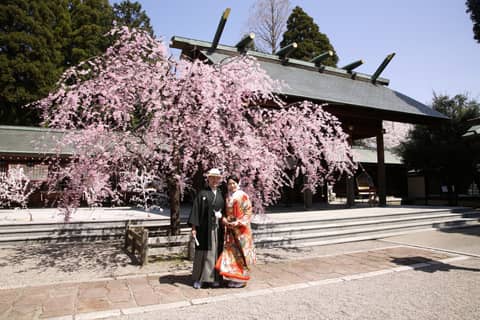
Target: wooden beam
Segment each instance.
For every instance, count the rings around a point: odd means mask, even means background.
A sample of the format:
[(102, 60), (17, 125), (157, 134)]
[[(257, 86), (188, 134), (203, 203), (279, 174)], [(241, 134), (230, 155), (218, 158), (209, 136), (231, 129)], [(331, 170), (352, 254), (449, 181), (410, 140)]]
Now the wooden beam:
[(254, 33), (250, 33), (237, 43), (235, 46), (237, 49), (237, 50), (242, 52), (246, 51), (251, 44), (252, 44), (255, 37), (255, 35)]
[(211, 46), (209, 50), (211, 52), (215, 51), (215, 50), (217, 47), (224, 28), (230, 12), (232, 10), (229, 8), (227, 8), (222, 15), (219, 23)]
[(287, 59), (288, 57), (298, 46), (296, 42), (294, 42), (284, 47), (279, 49), (275, 54), (282, 58), (283, 59)]
[(324, 60), (325, 60), (329, 57), (333, 56), (333, 51), (329, 50), (329, 51), (322, 53), (319, 55), (315, 57), (308, 62), (310, 62), (314, 63), (316, 66), (320, 66)]
[(357, 60), (341, 68), (341, 69), (348, 70), (346, 71), (350, 72), (354, 69), (358, 67), (364, 63), (363, 60)]
[(395, 55), (395, 53), (391, 53), (385, 58), (381, 65), (380, 65), (372, 76), (371, 78), (373, 83), (375, 83), (377, 79), (383, 71), (393, 58)]

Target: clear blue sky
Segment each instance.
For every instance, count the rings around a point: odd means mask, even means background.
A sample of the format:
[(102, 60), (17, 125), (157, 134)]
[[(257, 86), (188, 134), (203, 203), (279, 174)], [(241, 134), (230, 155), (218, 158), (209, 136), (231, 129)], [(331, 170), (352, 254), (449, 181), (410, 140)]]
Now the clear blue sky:
[[(480, 44), (473, 39), (472, 22), (467, 14), (464, 0), (404, 0), (400, 1), (372, 0), (359, 1), (345, 0), (328, 1), (320, 0), (307, 0), (303, 1), (291, 1), (293, 6), (299, 5), (312, 17), (323, 33), (327, 34), (339, 57), (339, 67), (356, 60), (363, 59), (365, 63), (356, 70), (371, 75), (387, 54), (393, 52), (397, 54), (381, 76), (390, 79), (390, 88), (406, 94), (419, 101), (430, 105), (433, 93), (453, 95), (459, 93), (468, 93), (470, 97), (480, 101)], [(168, 42), (173, 35), (208, 41), (212, 40), (221, 15), (227, 6), (232, 9), (222, 36), (220, 43), (233, 46), (248, 30), (247, 24), (249, 13), (253, 0), (138, 0), (151, 19), (156, 36)]]

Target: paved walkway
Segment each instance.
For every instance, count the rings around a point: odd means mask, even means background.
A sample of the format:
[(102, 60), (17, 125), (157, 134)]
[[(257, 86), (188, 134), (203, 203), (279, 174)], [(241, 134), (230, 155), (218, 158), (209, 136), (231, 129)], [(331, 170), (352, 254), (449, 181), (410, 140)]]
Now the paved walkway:
[(42, 319), (46, 318), (67, 319), (94, 319), (139, 313), (208, 303), (241, 297), (254, 296), (324, 285), (330, 283), (349, 281), (394, 272), (398, 272), (435, 265), (441, 266), (455, 260), (468, 259), (468, 257), (438, 251), (402, 246), (390, 246), (392, 247), (353, 252), (337, 255), (272, 262), (257, 265), (252, 269), (253, 280), (244, 289), (212, 288), (198, 290), (192, 289), (189, 272), (172, 273), (161, 276), (148, 275), (117, 278), (109, 280), (67, 283), (15, 288), (0, 290), (0, 319)]

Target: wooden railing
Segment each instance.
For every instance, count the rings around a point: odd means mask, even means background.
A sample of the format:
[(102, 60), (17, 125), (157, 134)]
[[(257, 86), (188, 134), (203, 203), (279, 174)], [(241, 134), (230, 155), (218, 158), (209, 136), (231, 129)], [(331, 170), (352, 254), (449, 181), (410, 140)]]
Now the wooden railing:
[(138, 254), (138, 261), (142, 266), (148, 264), (149, 258), (154, 256), (163, 258), (186, 257), (190, 258), (190, 244), (191, 240), (190, 231), (191, 229), (185, 224), (181, 226), (179, 235), (169, 235), (170, 228), (169, 224), (147, 224), (137, 225), (127, 222), (125, 233), (125, 242), (124, 249), (136, 258)]

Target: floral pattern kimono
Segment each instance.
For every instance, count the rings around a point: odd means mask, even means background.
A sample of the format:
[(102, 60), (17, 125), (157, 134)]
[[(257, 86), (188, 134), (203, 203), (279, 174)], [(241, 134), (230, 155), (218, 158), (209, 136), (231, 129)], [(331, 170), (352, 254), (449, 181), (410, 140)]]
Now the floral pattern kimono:
[(239, 190), (227, 197), (226, 206), (226, 217), (228, 221), (233, 223), (233, 225), (225, 226), (224, 243), (224, 248), (216, 263), (216, 268), (225, 280), (240, 282), (247, 282), (250, 278), (249, 266), (256, 263), (256, 253), (254, 245), (250, 223), (252, 215), (252, 206), (248, 195), (242, 191)]

